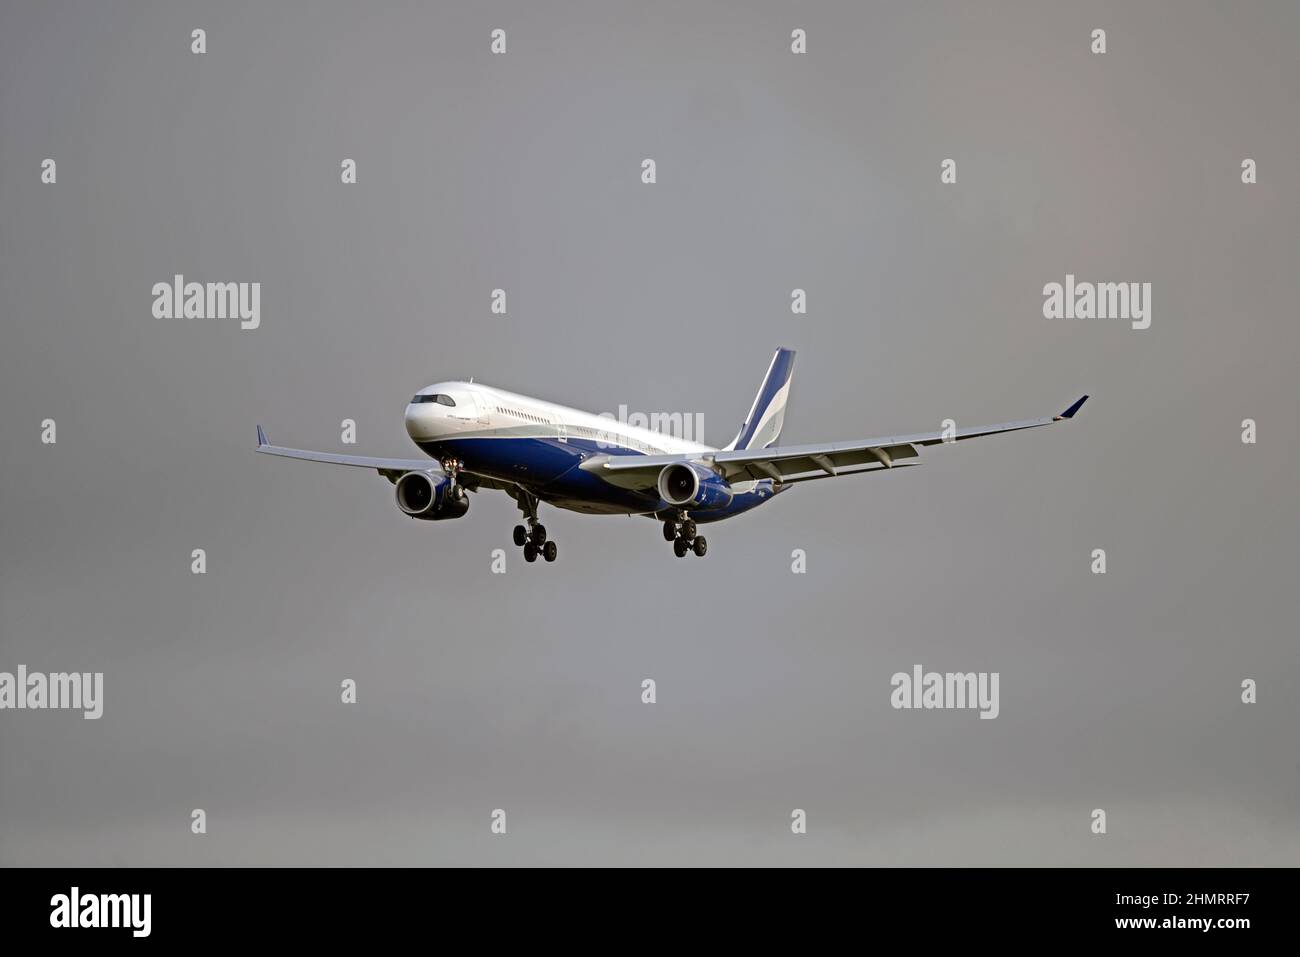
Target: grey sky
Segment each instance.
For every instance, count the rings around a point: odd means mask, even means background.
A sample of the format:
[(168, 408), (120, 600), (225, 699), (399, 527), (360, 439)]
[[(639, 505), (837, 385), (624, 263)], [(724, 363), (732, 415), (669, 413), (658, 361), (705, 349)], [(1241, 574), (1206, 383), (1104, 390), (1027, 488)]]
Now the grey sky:
[[(0, 864), (1294, 864), (1300, 859), (1296, 609), (1296, 409), (1300, 8), (1293, 3), (999, 4), (818, 3), (178, 4), (8, 3), (0, 14), (0, 540), (0, 669), (104, 671), (104, 716), (0, 711)], [(515, 506), (502, 494), (477, 495), (465, 520), (424, 525), (398, 513), (389, 484), (373, 474), (255, 456), (255, 422), (278, 444), (339, 450), (339, 420), (356, 419), (360, 454), (413, 455), (401, 423), (405, 401), (425, 383), (464, 376), (586, 409), (702, 412), (710, 443), (731, 438), (777, 345), (799, 350), (783, 440), (811, 443), (1055, 413), (1085, 391), (1094, 397), (1070, 425), (927, 450), (917, 470), (810, 484), (710, 532), (707, 559), (675, 560), (653, 522), (542, 510), (561, 561), (525, 566), (509, 540)], [(914, 666), (1001, 673), (1001, 715), (891, 710), (889, 678)], [(179, 273), (198, 281), (261, 281), (262, 326), (152, 318), (150, 287)], [(1153, 283), (1153, 325), (1043, 319), (1041, 289), (1066, 277)], [(508, 290), (509, 316), (488, 314), (492, 288)], [(508, 54), (488, 54), (491, 28), (507, 29)], [(490, 835), (489, 812), (507, 809), (509, 835)], [(808, 316), (790, 315), (792, 288), (808, 290)], [(1108, 835), (1089, 833), (1089, 811), (1107, 809)], [(793, 807), (808, 810), (808, 835), (789, 833)], [(1241, 679), (1259, 680), (1259, 703), (1240, 703)], [(789, 53), (792, 28), (808, 30), (808, 54)], [(343, 157), (358, 161), (358, 184), (338, 182)], [(939, 185), (939, 162), (957, 160), (958, 183)], [(194, 807), (207, 810), (209, 834), (189, 834)], [(658, 704), (640, 704), (642, 678), (657, 679)], [(1108, 53), (1088, 52), (1093, 27), (1107, 29)], [(642, 158), (658, 161), (658, 184), (640, 184)], [(1108, 574), (1089, 573), (1092, 549), (1107, 549)], [(1258, 161), (1258, 184), (1239, 182), (1243, 157)], [(508, 574), (490, 574), (492, 549), (507, 549)], [(190, 574), (190, 550), (203, 547), (209, 573)], [(189, 53), (193, 28), (207, 29), (208, 53)], [(57, 445), (40, 444), (42, 419), (57, 420)], [(339, 703), (345, 677), (358, 681), (357, 705)], [(1239, 441), (1245, 417), (1258, 420), (1258, 444)], [(43, 158), (57, 160), (58, 183), (40, 182)], [(807, 551), (807, 575), (790, 573), (794, 548)]]

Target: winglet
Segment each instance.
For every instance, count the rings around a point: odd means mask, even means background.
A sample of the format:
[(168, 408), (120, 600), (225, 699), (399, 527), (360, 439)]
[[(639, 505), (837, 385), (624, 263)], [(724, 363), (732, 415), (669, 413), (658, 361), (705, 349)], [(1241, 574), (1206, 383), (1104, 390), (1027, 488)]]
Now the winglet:
[(1072, 419), (1074, 416), (1087, 400), (1090, 396), (1085, 394), (1062, 413), (1056, 417), (1057, 421), (1064, 419)]
[(257, 427), (258, 447), (260, 448), (270, 445), (262, 425), (258, 424)]

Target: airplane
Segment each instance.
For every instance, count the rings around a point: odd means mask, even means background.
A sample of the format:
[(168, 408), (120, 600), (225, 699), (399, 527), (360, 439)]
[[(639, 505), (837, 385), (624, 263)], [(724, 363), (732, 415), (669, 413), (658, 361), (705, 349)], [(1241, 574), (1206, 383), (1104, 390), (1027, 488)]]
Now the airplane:
[(1058, 415), (976, 428), (805, 445), (778, 446), (792, 381), (794, 350), (778, 348), (737, 435), (721, 449), (471, 381), (442, 381), (419, 390), (404, 410), (407, 434), (428, 459), (378, 458), (271, 446), (262, 425), (257, 425), (258, 453), (376, 470), (394, 485), (397, 507), (413, 519), (435, 521), (460, 518), (469, 511), (469, 493), (494, 488), (512, 496), (527, 523), (514, 526), (513, 539), (527, 562), (556, 560), (559, 548), (537, 516), (539, 503), (583, 513), (640, 515), (658, 520), (677, 557), (705, 555), (709, 545), (697, 526), (740, 515), (803, 482), (915, 466), (922, 447), (1044, 426), (1073, 418), (1089, 396), (1083, 396)]

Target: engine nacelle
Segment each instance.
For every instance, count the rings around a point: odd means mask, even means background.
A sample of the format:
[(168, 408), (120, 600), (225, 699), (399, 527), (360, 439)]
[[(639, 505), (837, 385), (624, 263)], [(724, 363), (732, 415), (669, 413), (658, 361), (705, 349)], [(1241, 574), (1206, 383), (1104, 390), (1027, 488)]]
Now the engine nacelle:
[(718, 474), (703, 466), (691, 463), (674, 463), (664, 467), (658, 478), (657, 487), (660, 497), (670, 505), (687, 510), (703, 510), (726, 507), (732, 502), (733, 492), (728, 482)]
[(448, 476), (428, 471), (412, 471), (402, 475), (395, 484), (395, 494), (398, 507), (407, 515), (417, 519), (433, 521), (458, 518), (466, 514), (469, 504), (467, 492), (460, 484), (453, 486)]

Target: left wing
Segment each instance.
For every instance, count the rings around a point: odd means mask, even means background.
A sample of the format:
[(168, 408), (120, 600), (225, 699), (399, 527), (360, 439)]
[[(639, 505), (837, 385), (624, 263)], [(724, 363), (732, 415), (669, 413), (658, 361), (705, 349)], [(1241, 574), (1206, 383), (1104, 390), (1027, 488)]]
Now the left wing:
[(900, 461), (919, 457), (919, 447), (1039, 427), (1072, 418), (1087, 399), (1086, 394), (1058, 415), (988, 426), (960, 429), (950, 435), (938, 432), (812, 445), (648, 456), (597, 456), (582, 463), (581, 468), (594, 472), (612, 484), (629, 487), (652, 485), (664, 465), (686, 461), (695, 461), (715, 466), (730, 483), (769, 478), (782, 484), (918, 464)]

